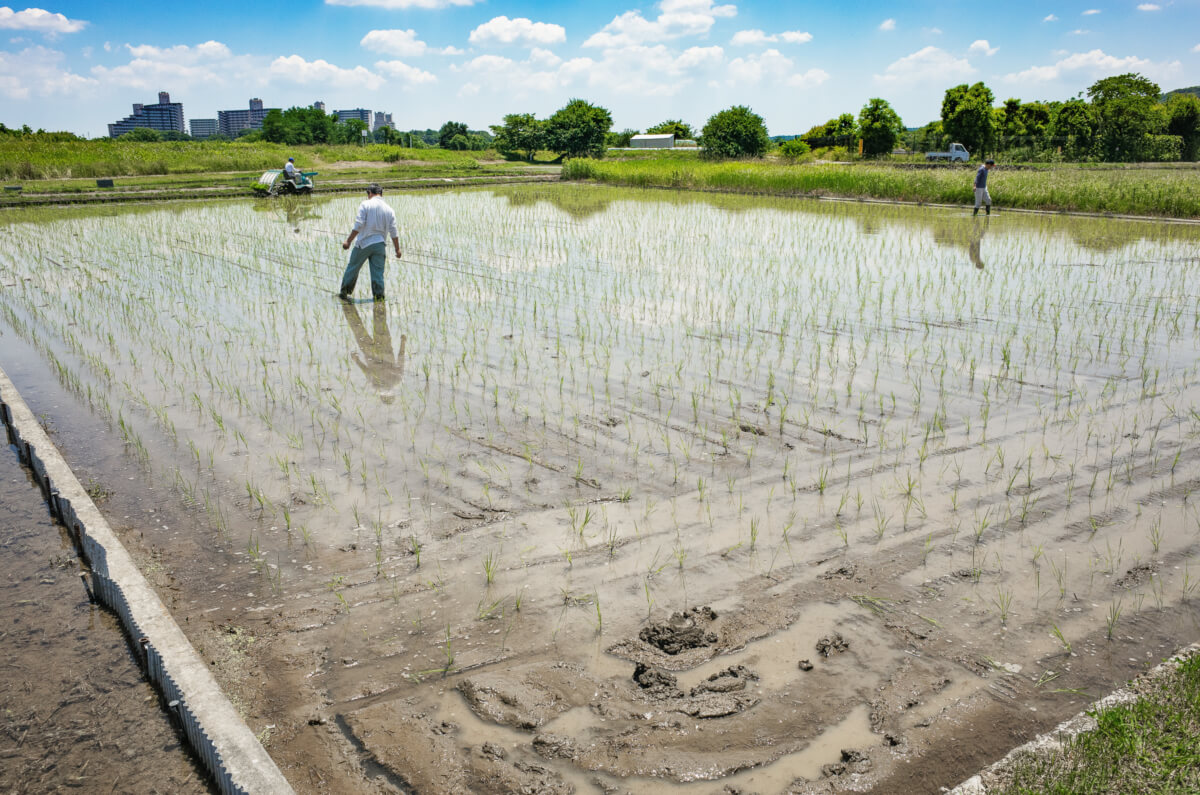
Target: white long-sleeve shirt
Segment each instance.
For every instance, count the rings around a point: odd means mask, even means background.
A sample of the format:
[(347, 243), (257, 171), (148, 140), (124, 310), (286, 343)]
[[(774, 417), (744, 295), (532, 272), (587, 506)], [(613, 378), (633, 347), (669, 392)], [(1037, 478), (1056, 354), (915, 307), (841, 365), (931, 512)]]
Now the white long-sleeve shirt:
[(357, 232), (356, 245), (361, 248), (385, 241), (390, 238), (398, 238), (398, 231), (394, 210), (379, 196), (373, 196), (360, 203), (353, 228)]

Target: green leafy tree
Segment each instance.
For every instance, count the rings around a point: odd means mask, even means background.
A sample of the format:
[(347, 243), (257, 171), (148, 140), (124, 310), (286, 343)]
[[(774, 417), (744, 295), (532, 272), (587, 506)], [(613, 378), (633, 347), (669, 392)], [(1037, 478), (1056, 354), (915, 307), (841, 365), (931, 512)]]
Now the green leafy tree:
[(545, 123), (547, 148), (558, 153), (561, 157), (598, 157), (603, 155), (606, 135), (612, 126), (612, 117), (608, 110), (581, 99), (571, 99), (568, 104), (553, 114)]
[(674, 134), (677, 139), (690, 140), (695, 138), (695, 133), (692, 127), (683, 121), (669, 119), (647, 129), (646, 134)]
[(704, 147), (704, 156), (712, 158), (761, 157), (767, 150), (770, 144), (767, 128), (762, 117), (754, 113), (749, 107), (739, 105), (720, 111), (709, 118), (701, 132), (700, 145)]
[(903, 122), (887, 101), (880, 98), (871, 98), (861, 111), (858, 120), (858, 128), (863, 144), (863, 154), (871, 156), (887, 154), (892, 151), (904, 130)]
[(633, 136), (639, 134), (637, 130), (627, 128), (619, 132), (611, 132), (607, 133), (605, 143), (606, 147), (613, 148), (629, 148)]
[(994, 95), (981, 81), (971, 86), (961, 84), (945, 91), (942, 107), (941, 118), (944, 132), (955, 142), (961, 143), (971, 152), (981, 156), (994, 145), (995, 133), (995, 120), (992, 110)]
[(461, 122), (447, 121), (440, 129), (438, 133), (438, 145), (442, 148), (451, 148), (449, 144), (455, 136), (461, 136), (466, 139), (470, 134), (467, 125)]
[(120, 141), (141, 142), (157, 142), (163, 140), (163, 138), (159, 131), (148, 127), (137, 127), (124, 134), (119, 137)]
[(941, 121), (934, 121), (905, 134), (906, 147), (911, 151), (921, 153), (933, 151), (945, 151), (948, 145)]
[(490, 127), (494, 137), (493, 145), (503, 157), (519, 157), (532, 163), (536, 152), (545, 147), (545, 123), (537, 119), (534, 114), (509, 114), (504, 116), (502, 125), (494, 125)]
[(1136, 161), (1143, 157), (1147, 135), (1160, 133), (1166, 124), (1165, 112), (1157, 100), (1161, 93), (1158, 85), (1136, 73), (1128, 73), (1099, 80), (1086, 90), (1095, 110), (1098, 123), (1098, 143), (1101, 156), (1105, 161)]
[(1021, 100), (1014, 98), (1008, 98), (1004, 103), (1001, 113), (1001, 119), (999, 129), (1000, 134), (1008, 138), (1024, 137), (1026, 133), (1021, 112)]
[(1179, 136), (1182, 140), (1181, 158), (1185, 161), (1195, 161), (1200, 159), (1200, 98), (1194, 95), (1183, 93), (1178, 93), (1170, 96), (1166, 105), (1167, 125), (1167, 134)]
[(1053, 112), (1049, 126), (1049, 132), (1052, 142), (1062, 147), (1063, 155), (1070, 160), (1087, 160), (1094, 156), (1097, 126), (1096, 112), (1091, 105), (1079, 99), (1073, 99), (1059, 105)]
[(846, 113), (814, 127), (801, 136), (810, 146), (849, 145), (858, 137), (857, 122), (855, 116), (850, 113)]
[(470, 139), (465, 135), (461, 134), (457, 134), (451, 138), (443, 148), (456, 151), (467, 151), (470, 147)]

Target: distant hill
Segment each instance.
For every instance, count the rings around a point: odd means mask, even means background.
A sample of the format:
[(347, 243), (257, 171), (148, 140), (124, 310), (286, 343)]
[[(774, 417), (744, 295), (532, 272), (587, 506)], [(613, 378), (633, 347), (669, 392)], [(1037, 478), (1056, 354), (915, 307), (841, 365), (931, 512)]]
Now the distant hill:
[(1166, 93), (1161, 97), (1161, 101), (1166, 102), (1172, 95), (1181, 94), (1190, 94), (1200, 98), (1200, 85), (1172, 90)]

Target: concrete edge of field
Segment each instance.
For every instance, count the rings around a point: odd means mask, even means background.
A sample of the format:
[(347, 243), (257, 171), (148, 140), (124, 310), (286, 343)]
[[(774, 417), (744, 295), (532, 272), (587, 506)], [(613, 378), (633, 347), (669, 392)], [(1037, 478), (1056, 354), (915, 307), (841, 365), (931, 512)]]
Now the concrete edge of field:
[[(1063, 748), (1066, 743), (1078, 735), (1095, 730), (1098, 724), (1095, 718), (1087, 713), (1107, 709), (1136, 701), (1140, 696), (1132, 683), (1091, 704), (1087, 709), (1058, 725), (1051, 731), (1040, 735), (1029, 742), (1015, 748), (998, 761), (950, 790), (948, 795), (986, 795), (1008, 780), (1008, 772), (1015, 763), (1026, 757), (1052, 754)], [(1137, 682), (1152, 681), (1168, 674), (1176, 669), (1183, 661), (1200, 652), (1200, 643), (1194, 643), (1178, 651), (1170, 658), (1149, 671), (1138, 676)]]
[(143, 575), (10, 381), (0, 367), (0, 413), (9, 438), (43, 490), (52, 514), (68, 529), (91, 572), (93, 596), (119, 616), (135, 654), (153, 685), (161, 692), (190, 745), (222, 793), (290, 793), (294, 791), (269, 755), (235, 710), (209, 670)]

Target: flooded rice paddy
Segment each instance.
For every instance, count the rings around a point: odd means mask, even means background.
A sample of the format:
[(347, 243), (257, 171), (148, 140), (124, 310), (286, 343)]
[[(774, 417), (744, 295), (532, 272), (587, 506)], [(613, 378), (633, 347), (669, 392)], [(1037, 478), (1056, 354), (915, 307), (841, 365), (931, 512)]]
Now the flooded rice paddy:
[(1198, 636), (1200, 590), (1200, 377), (1200, 227), (1010, 214), (975, 219), (960, 211), (631, 191), (569, 185), (388, 196), (400, 220), (403, 260), (389, 259), (386, 303), (342, 304), (334, 296), (346, 256), (340, 247), (357, 201), (183, 205), (107, 215), (12, 217), (0, 229), (0, 361), (16, 382), (39, 386), (28, 402), (57, 425), (69, 459), (105, 491), (103, 508), (298, 791), (792, 792), (933, 790), (956, 782)]

